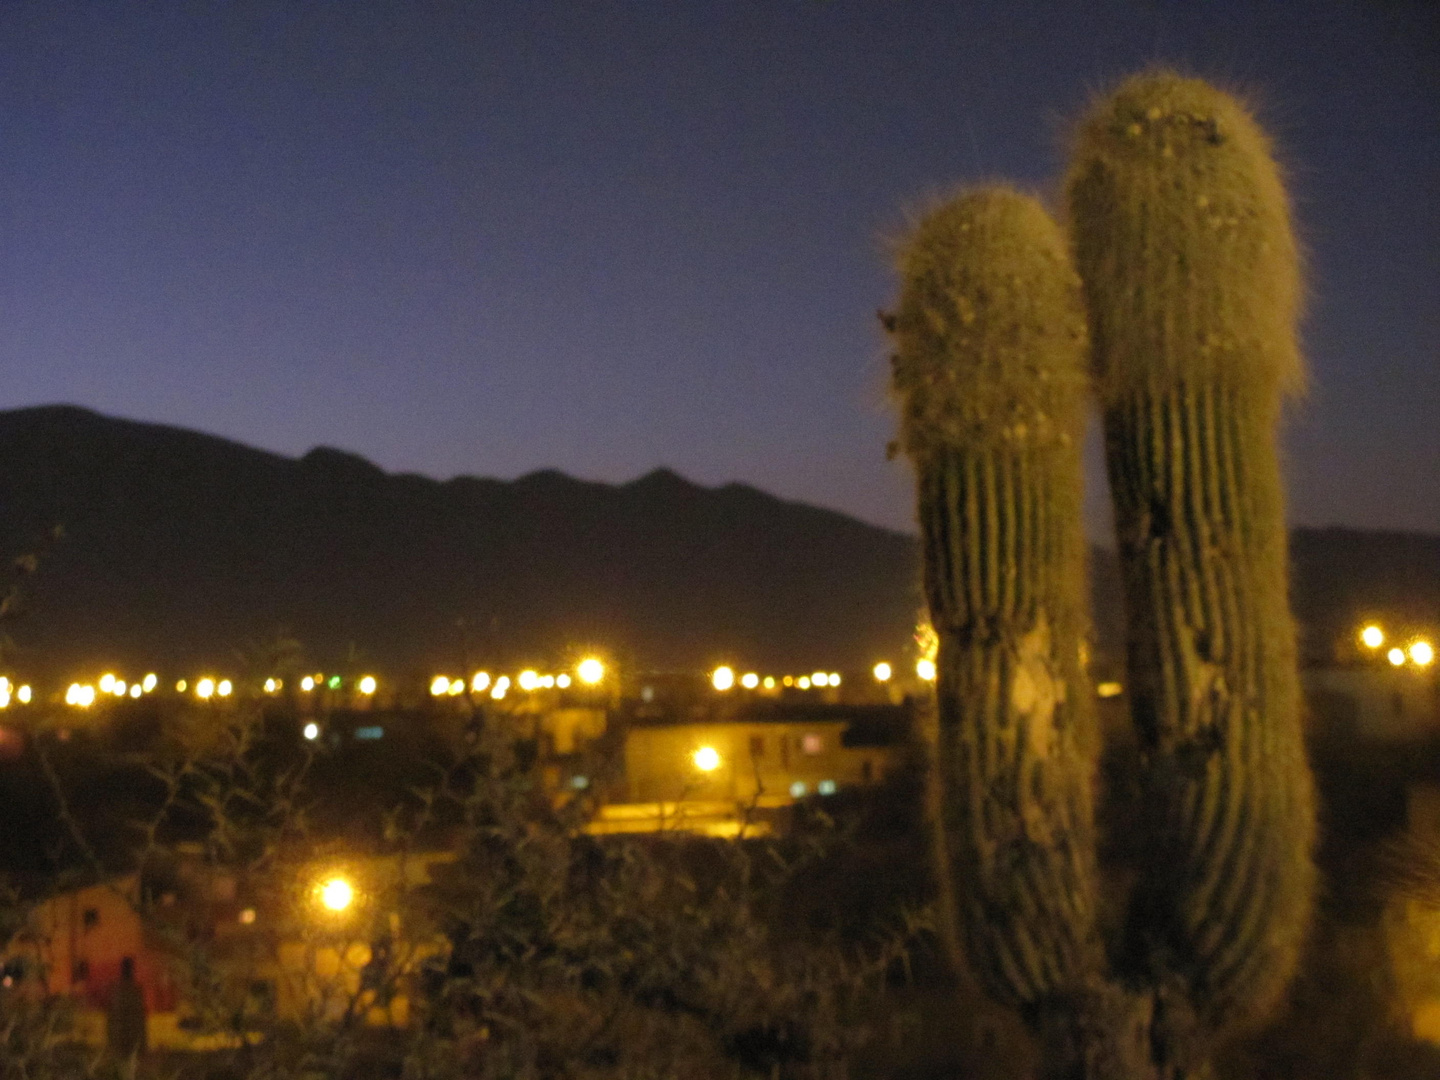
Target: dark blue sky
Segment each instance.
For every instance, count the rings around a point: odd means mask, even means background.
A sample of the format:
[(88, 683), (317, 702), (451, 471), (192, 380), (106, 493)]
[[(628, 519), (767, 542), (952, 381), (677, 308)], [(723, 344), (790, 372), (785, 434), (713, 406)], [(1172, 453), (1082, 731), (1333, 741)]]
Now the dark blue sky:
[(883, 244), (918, 198), (963, 182), (1004, 176), (1053, 194), (1067, 124), (1094, 90), (1156, 59), (1250, 90), (1283, 153), (1312, 269), (1307, 344), (1315, 383), (1286, 437), (1294, 521), (1440, 531), (1440, 90), (1435, 7), (1420, 0), (975, 2), (904, 0), (704, 0), (109, 4), (8, 0), (0, 6), (0, 408), (68, 401), (118, 415), (197, 428), (294, 455), (320, 442), (355, 450), (391, 470), (507, 477), (550, 466), (590, 479), (627, 480), (664, 463), (705, 484), (735, 479), (902, 529), (911, 523), (909, 475), (883, 456), (893, 425), (885, 400), (885, 348), (874, 314), (894, 292)]

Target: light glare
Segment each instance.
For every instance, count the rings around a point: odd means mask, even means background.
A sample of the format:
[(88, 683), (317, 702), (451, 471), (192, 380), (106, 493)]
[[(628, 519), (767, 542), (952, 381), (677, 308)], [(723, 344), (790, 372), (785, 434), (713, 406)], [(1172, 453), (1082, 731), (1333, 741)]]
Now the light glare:
[(692, 755), (692, 761), (696, 768), (703, 772), (713, 772), (721, 766), (721, 757), (716, 749), (708, 745), (699, 747)]
[(595, 657), (587, 657), (580, 662), (576, 669), (576, 674), (582, 682), (588, 685), (596, 685), (604, 678), (605, 668), (601, 660)]
[(1418, 666), (1425, 667), (1433, 663), (1435, 655), (1433, 646), (1427, 641), (1422, 639), (1415, 642), (1409, 647), (1409, 659)]
[(1406, 657), (1405, 652), (1397, 646), (1389, 650), (1387, 654), (1387, 659), (1391, 665), (1397, 667), (1401, 666), (1405, 663)]
[(893, 670), (890, 664), (882, 661), (876, 664), (872, 670), (875, 680), (882, 683), (887, 681), (893, 676)]
[(735, 685), (735, 676), (732, 668), (722, 665), (714, 670), (711, 677), (711, 682), (716, 691), (727, 691)]
[(321, 887), (320, 893), (322, 902), (326, 908), (336, 912), (342, 912), (350, 906), (354, 898), (354, 889), (348, 881), (340, 877), (335, 877), (325, 882)]
[(1360, 635), (1362, 643), (1370, 649), (1378, 649), (1384, 642), (1385, 638), (1382, 627), (1372, 624), (1364, 627)]
[(928, 682), (935, 680), (937, 673), (936, 665), (933, 660), (921, 658), (916, 664), (916, 674), (923, 680)]

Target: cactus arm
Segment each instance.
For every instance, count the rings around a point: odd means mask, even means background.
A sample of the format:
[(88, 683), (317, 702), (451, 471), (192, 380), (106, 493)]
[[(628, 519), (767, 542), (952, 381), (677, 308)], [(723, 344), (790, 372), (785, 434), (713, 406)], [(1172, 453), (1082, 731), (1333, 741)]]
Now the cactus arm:
[(1038, 1008), (1081, 987), (1104, 963), (1097, 930), (1091, 778), (1095, 757), (1089, 694), (1078, 654), (1085, 627), (1085, 557), (1080, 510), (1085, 338), (1079, 292), (1061, 232), (1037, 202), (1005, 189), (984, 189), (944, 204), (920, 221), (900, 251), (901, 300), (889, 323), (895, 341), (894, 382), (902, 413), (902, 446), (915, 463), (926, 596), (939, 641), (935, 755), (944, 907), (955, 912), (968, 963), (999, 1000)]
[(1303, 938), (1313, 892), (1313, 805), (1300, 725), (1295, 636), (1288, 608), (1284, 514), (1275, 435), (1282, 397), (1302, 379), (1295, 329), (1299, 272), (1285, 195), (1264, 136), (1239, 103), (1203, 83), (1162, 73), (1134, 78), (1095, 110), (1080, 132), (1069, 185), (1069, 217), (1089, 313), (1126, 593), (1131, 698), (1145, 759), (1144, 806), (1150, 829), (1147, 871), (1133, 901), (1125, 951), (1132, 978), (1178, 979), (1209, 1038), (1264, 1009), (1290, 979)]

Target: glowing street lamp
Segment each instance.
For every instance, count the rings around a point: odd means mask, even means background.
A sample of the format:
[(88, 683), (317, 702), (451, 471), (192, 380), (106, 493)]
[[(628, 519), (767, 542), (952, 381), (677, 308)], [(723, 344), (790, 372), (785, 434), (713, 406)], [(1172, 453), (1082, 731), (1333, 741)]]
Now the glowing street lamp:
[(360, 693), (367, 696), (375, 694), (377, 687), (377, 681), (374, 676), (366, 675), (359, 680), (358, 687)]
[(528, 669), (521, 672), (517, 678), (517, 683), (521, 689), (528, 692), (536, 689), (540, 683), (540, 678), (537, 672), (533, 670)]
[(920, 679), (928, 682), (935, 681), (937, 674), (936, 666), (933, 660), (922, 658), (916, 662), (916, 672)]
[(208, 677), (200, 679), (196, 686), (195, 690), (197, 697), (203, 700), (207, 700), (214, 696), (216, 689), (216, 683), (214, 679)]
[[(449, 692), (450, 680), (447, 676), (441, 675), (436, 675), (433, 679), (430, 685), (430, 694), (437, 697), (444, 696)], [(311, 681), (307, 678), (307, 682)]]
[(158, 682), (158, 676), (154, 673), (149, 673), (144, 676), (141, 684), (143, 693), (150, 693), (154, 691)]
[(478, 671), (473, 675), (470, 688), (472, 693), (480, 693), (485, 691), (490, 686), (491, 678), (488, 672), (482, 671)]
[(576, 670), (577, 677), (586, 685), (595, 685), (603, 680), (605, 673), (605, 667), (602, 661), (595, 657), (587, 657), (578, 664)]
[(1372, 650), (1377, 649), (1384, 643), (1385, 636), (1381, 627), (1374, 624), (1364, 626), (1360, 633), (1360, 639), (1364, 646)]
[(740, 681), (742, 686), (746, 689), (754, 689), (758, 687), (760, 680), (757, 673), (751, 672), (743, 675)]
[(715, 748), (707, 745), (699, 747), (692, 755), (692, 761), (696, 769), (702, 772), (709, 773), (718, 769), (722, 763), (721, 756)]
[(1387, 659), (1392, 666), (1399, 667), (1405, 663), (1406, 657), (1405, 651), (1397, 647), (1392, 647), (1387, 654)]
[(1435, 651), (1430, 642), (1421, 639), (1412, 643), (1408, 651), (1409, 659), (1418, 666), (1426, 667), (1432, 664), (1435, 658)]
[(304, 727), (302, 733), (305, 739), (309, 741), (313, 741), (318, 738), (320, 731), (318, 724), (309, 721)]
[(735, 675), (732, 668), (722, 665), (714, 670), (711, 676), (711, 681), (715, 690), (724, 692), (732, 689), (735, 683)]
[(216, 686), (216, 692), (219, 697), (229, 697), (233, 690), (233, 685), (229, 679), (222, 679)]
[(890, 664), (882, 661), (876, 664), (872, 670), (873, 676), (877, 682), (885, 683), (893, 676), (893, 670)]
[(354, 899), (354, 888), (345, 878), (337, 876), (329, 879), (320, 886), (319, 893), (321, 903), (331, 911), (339, 913), (350, 907)]

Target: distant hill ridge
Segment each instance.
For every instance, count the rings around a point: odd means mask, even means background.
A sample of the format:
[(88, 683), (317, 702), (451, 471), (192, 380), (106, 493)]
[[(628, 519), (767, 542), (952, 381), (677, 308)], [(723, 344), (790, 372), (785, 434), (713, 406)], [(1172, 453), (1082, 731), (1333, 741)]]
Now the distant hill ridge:
[[(111, 418), (69, 405), (0, 412), (0, 556), (34, 550), (37, 538), (58, 523), (66, 530), (26, 589), (23, 617), (10, 626), (14, 666), (62, 674), (103, 664), (188, 669), (200, 664), (234, 665), (236, 650), (261, 650), (283, 632), (299, 640), (316, 665), (331, 666), (348, 658), (387, 671), (457, 668), (465, 660), (497, 664), (562, 662), (566, 650), (595, 645), (644, 668), (696, 668), (724, 659), (774, 669), (864, 668), (877, 658), (903, 655), (919, 604), (916, 540), (821, 508), (781, 500), (740, 483), (705, 489), (664, 468), (621, 485), (586, 482), (549, 469), (508, 481), (461, 476), (447, 481), (386, 472), (351, 452), (319, 446), (297, 460), (188, 430)], [(1362, 616), (1440, 623), (1440, 537), (1343, 529), (1299, 529), (1293, 534), (1294, 600), (1310, 652), (1324, 652)], [(1118, 652), (1118, 579), (1112, 555), (1096, 562), (1097, 621), (1105, 649)]]

